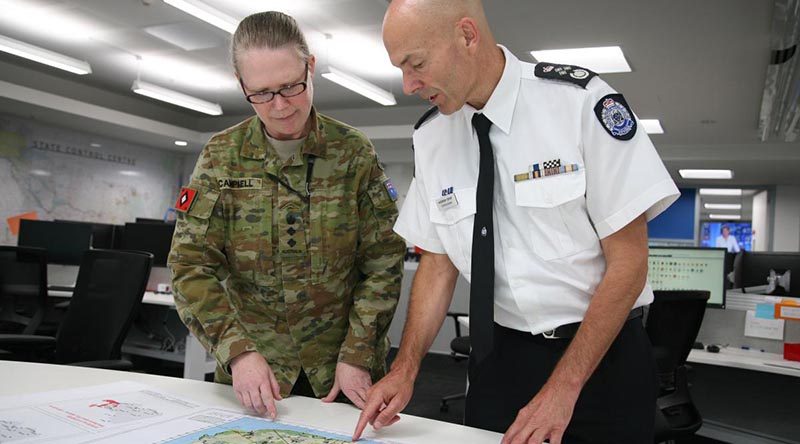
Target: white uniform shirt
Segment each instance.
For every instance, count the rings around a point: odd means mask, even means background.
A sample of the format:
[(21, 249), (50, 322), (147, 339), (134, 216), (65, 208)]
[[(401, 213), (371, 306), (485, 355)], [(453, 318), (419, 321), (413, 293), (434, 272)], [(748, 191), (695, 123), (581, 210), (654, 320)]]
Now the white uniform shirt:
[[(644, 130), (640, 126), (632, 140), (617, 140), (608, 133), (593, 111), (600, 98), (615, 92), (600, 78), (592, 78), (585, 89), (571, 83), (534, 77), (534, 64), (522, 62), (502, 46), (507, 61), (500, 81), (482, 111), (493, 123), (489, 134), (495, 157), (494, 213), (495, 235), (495, 321), (503, 326), (537, 334), (564, 324), (581, 321), (592, 297), (607, 268), (599, 240), (615, 233), (644, 212), (650, 221), (679, 197), (678, 191)], [(470, 281), (472, 236), (479, 163), (479, 143), (470, 121), (476, 110), (468, 105), (452, 115), (435, 115), (412, 135), (415, 149), (415, 174), (394, 230), (408, 241), (429, 252), (446, 254), (464, 277)], [(516, 182), (514, 175), (528, 172), (532, 165), (560, 158), (561, 165), (578, 164), (578, 171)], [(649, 304), (654, 297), (648, 285), (636, 301), (636, 306)], [(455, 195), (444, 202), (442, 196)]]

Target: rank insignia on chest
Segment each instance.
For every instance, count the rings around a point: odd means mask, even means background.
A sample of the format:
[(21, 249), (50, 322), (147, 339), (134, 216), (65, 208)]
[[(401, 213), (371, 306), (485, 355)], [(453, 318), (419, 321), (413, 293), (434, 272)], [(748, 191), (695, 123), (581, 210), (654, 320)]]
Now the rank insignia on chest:
[(560, 159), (554, 159), (540, 163), (536, 163), (530, 166), (528, 172), (516, 174), (514, 176), (514, 181), (518, 182), (552, 176), (577, 171), (579, 170), (579, 164), (570, 164), (562, 165)]
[(182, 187), (180, 191), (176, 202), (174, 206), (176, 211), (186, 213), (191, 207), (197, 194), (197, 190), (187, 187)]
[(637, 129), (637, 124), (634, 116), (622, 94), (609, 94), (600, 99), (594, 108), (595, 114), (605, 130), (614, 138), (620, 140), (629, 140), (634, 137)]

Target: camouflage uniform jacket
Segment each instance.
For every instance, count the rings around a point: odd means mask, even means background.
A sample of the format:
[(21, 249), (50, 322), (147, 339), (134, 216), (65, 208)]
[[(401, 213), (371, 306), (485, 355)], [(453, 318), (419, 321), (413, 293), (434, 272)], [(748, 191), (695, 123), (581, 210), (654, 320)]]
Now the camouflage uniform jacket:
[[(361, 132), (312, 110), (312, 130), (301, 148), (302, 156), (291, 156), (284, 164), (266, 139), (257, 116), (213, 136), (203, 150), (187, 187), (191, 201), (180, 211), (169, 257), (175, 301), (181, 319), (217, 361), (216, 381), (231, 384), (230, 361), (243, 352), (257, 351), (265, 357), (280, 384), (282, 395), (287, 396), (303, 367), (317, 396), (325, 396), (332, 387), (337, 361), (369, 368), (374, 382), (385, 374), (385, 360), (389, 345), (387, 334), (396, 307), (400, 289), (404, 243), (392, 228), (397, 216), (396, 191), (378, 163), (373, 146)], [(309, 159), (314, 159), (308, 183)]]

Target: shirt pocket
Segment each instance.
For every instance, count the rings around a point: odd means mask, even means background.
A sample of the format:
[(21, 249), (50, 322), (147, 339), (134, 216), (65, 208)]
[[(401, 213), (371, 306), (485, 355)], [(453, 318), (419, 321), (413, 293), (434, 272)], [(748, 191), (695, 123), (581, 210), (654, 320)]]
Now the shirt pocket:
[(343, 282), (352, 271), (355, 261), (359, 232), (359, 215), (357, 201), (354, 193), (332, 190), (315, 190), (311, 198), (310, 215), (311, 238), (309, 242), (309, 251), (311, 262), (312, 279), (315, 284), (324, 283), (330, 281)]
[(272, 195), (270, 189), (232, 189), (223, 191), (223, 202), (227, 228), (226, 245), (226, 252), (234, 273), (259, 285), (266, 286), (274, 285), (276, 281), (275, 275), (272, 242)]
[(577, 171), (523, 181), (515, 182), (515, 202), (529, 218), (530, 242), (536, 255), (546, 261), (560, 259), (589, 248), (597, 242), (597, 237), (585, 207), (585, 199), (586, 185), (585, 170), (581, 169)]
[(443, 208), (439, 203), (443, 197), (431, 198), (429, 211), (430, 221), (435, 224), (437, 233), (444, 248), (454, 265), (464, 276), (469, 276), (471, 272), (471, 260), (472, 234), (476, 209), (476, 187), (453, 190), (457, 203)]

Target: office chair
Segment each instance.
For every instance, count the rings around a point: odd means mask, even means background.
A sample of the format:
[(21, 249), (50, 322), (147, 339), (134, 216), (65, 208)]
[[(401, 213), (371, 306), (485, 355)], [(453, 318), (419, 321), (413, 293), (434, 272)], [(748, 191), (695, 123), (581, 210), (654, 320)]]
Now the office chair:
[(659, 383), (659, 392), (655, 409), (656, 421), (656, 442), (671, 441), (694, 434), (702, 426), (702, 418), (691, 399), (688, 382), (686, 361), (698, 334), (705, 313), (706, 303), (710, 296), (710, 291), (654, 291), (655, 298), (649, 309), (645, 327), (653, 347)]
[(44, 316), (45, 306), (47, 295), (47, 251), (42, 248), (6, 246), (0, 246), (0, 333), (10, 333), (33, 334), (41, 323)]
[[(28, 335), (0, 335), (0, 349), (11, 354), (11, 359), (40, 361), (81, 366), (126, 370), (132, 368), (131, 362), (121, 359), (121, 347), (141, 303), (152, 265), (153, 257), (151, 253), (113, 250), (88, 250), (83, 255), (74, 292), (66, 315), (58, 330), (56, 337)], [(0, 355), (5, 360), (8, 355)]]
[[(461, 331), (461, 327), (458, 321), (459, 317), (468, 317), (467, 313), (448, 312), (447, 315), (453, 319), (455, 327), (456, 337), (450, 342), (451, 356), (454, 360), (459, 361), (468, 358), (471, 348), (469, 336), (462, 336)], [(440, 412), (447, 412), (449, 409), (448, 402), (465, 398), (466, 394), (466, 390), (458, 393), (446, 396), (441, 398), (440, 407)]]

